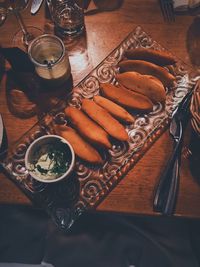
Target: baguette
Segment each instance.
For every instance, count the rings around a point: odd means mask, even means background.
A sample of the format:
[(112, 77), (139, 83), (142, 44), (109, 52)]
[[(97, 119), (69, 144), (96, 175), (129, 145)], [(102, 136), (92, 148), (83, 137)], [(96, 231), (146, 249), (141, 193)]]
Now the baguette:
[(72, 146), (74, 150), (76, 155), (82, 159), (90, 163), (95, 164), (101, 164), (103, 161), (100, 155), (96, 149), (94, 148), (79, 135), (75, 130), (68, 126), (60, 125), (54, 125), (54, 129), (56, 133), (64, 138), (68, 141), (69, 141)]
[(84, 137), (93, 144), (95, 144), (106, 147), (107, 148), (111, 148), (111, 144), (108, 138), (108, 135), (103, 128), (102, 128), (93, 121), (85, 114), (80, 110), (76, 108), (70, 106), (65, 109), (65, 113), (68, 118), (77, 131)]
[(176, 63), (176, 59), (175, 58), (172, 54), (167, 51), (161, 50), (163, 51), (158, 50), (143, 48), (136, 48), (134, 49), (130, 49), (125, 52), (125, 56), (129, 59), (133, 59), (149, 61), (150, 62), (161, 66), (172, 65)]
[(134, 123), (135, 120), (133, 116), (130, 114), (123, 108), (117, 104), (110, 100), (101, 96), (97, 95), (98, 96), (94, 96), (93, 100), (100, 106), (103, 108), (104, 108), (112, 115), (118, 119), (128, 123)]
[(133, 109), (138, 111), (147, 112), (151, 111), (153, 109), (153, 105), (150, 99), (147, 97), (143, 95), (127, 89), (122, 86), (118, 86), (118, 87), (108, 83), (104, 83), (100, 84), (100, 90), (103, 95), (107, 98), (118, 104), (124, 106), (122, 107)]
[(87, 99), (83, 99), (82, 102), (82, 110), (92, 119), (104, 129), (108, 134), (117, 139), (121, 141), (127, 141), (128, 139), (128, 135), (123, 125), (121, 124), (115, 119), (112, 116), (108, 111), (97, 104), (92, 100)]
[(142, 75), (136, 72), (126, 72), (124, 73), (118, 74), (117, 73), (116, 78), (120, 84), (121, 84), (130, 90), (132, 90), (138, 93), (140, 93), (148, 97), (151, 101), (156, 102), (164, 102), (166, 98), (166, 93), (162, 83), (156, 78), (150, 75)]
[(124, 60), (118, 63), (120, 70), (121, 73), (130, 71), (134, 71), (144, 75), (151, 75), (157, 78), (162, 82), (164, 86), (168, 87), (172, 86), (174, 81), (175, 81), (175, 77), (164, 68), (153, 63), (141, 60)]

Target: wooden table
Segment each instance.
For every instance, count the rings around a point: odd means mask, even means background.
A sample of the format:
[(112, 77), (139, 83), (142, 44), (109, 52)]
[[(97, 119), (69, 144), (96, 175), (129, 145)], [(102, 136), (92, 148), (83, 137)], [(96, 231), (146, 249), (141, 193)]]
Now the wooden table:
[[(200, 21), (191, 16), (176, 16), (176, 20), (173, 24), (164, 22), (159, 6), (156, 0), (125, 0), (120, 8), (111, 12), (101, 12), (94, 15), (89, 15), (85, 17), (87, 40), (87, 50), (90, 61), (90, 67), (94, 67), (104, 59), (135, 27), (139, 25), (157, 41), (185, 62), (196, 67), (200, 61), (200, 57), (197, 52), (197, 46), (200, 39)], [(159, 215), (152, 210), (153, 193), (172, 149), (172, 143), (167, 130), (152, 146), (137, 164), (122, 180), (97, 208), (98, 211), (118, 212), (122, 213), (146, 215)], [(190, 171), (188, 160), (183, 158), (182, 162), (180, 182), (180, 187), (176, 212), (176, 216), (200, 218), (200, 188)], [(7, 107), (5, 92), (5, 77), (1, 81), (0, 95), (0, 111), (3, 116), (8, 136), (9, 143), (14, 142), (37, 121), (37, 117), (33, 117), (28, 119), (20, 119), (12, 115)], [(31, 205), (30, 200), (6, 177), (0, 173), (0, 203), (25, 204)], [(0, 42), (3, 47), (10, 46), (13, 33), (19, 28), (14, 17), (10, 16), (5, 23), (0, 29)], [(49, 25), (45, 17), (44, 5), (36, 16), (31, 16), (29, 10), (23, 11), (23, 16), (26, 24), (42, 28), (48, 29)], [(188, 131), (185, 139), (189, 138), (190, 131)]]

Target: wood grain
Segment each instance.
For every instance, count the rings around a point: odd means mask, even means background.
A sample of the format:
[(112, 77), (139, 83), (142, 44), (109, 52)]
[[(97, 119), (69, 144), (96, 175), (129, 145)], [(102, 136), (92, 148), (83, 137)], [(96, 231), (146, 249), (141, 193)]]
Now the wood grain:
[[(69, 55), (71, 56), (79, 50), (85, 58), (85, 65), (83, 69), (77, 66), (75, 61), (72, 62), (72, 70), (75, 78), (74, 83), (80, 81), (89, 71), (100, 63), (135, 27), (139, 25), (158, 42), (184, 61), (189, 64), (193, 63), (195, 44), (199, 42), (198, 37), (195, 33), (195, 29), (200, 28), (200, 24), (198, 20), (191, 16), (176, 16), (175, 23), (168, 24), (164, 22), (159, 6), (156, 0), (125, 0), (120, 8), (110, 12), (98, 12), (94, 15), (85, 15), (86, 35), (71, 47), (69, 47)], [(152, 209), (153, 196), (157, 182), (162, 174), (163, 169), (170, 155), (172, 148), (172, 143), (167, 130), (155, 143), (137, 164), (122, 180), (104, 200), (97, 208), (97, 211), (126, 213), (130, 214), (151, 215), (158, 215), (158, 213), (154, 213)], [(181, 170), (181, 180), (178, 200), (176, 212), (176, 216), (187, 217), (200, 218), (200, 187), (192, 175), (189, 166), (188, 160), (183, 158)], [(0, 111), (3, 117), (7, 132), (10, 146), (38, 120), (38, 116), (34, 116), (30, 118), (20, 118), (13, 114), (8, 107), (8, 101), (6, 93), (6, 88), (7, 78), (4, 74), (1, 81), (0, 94)], [(0, 203), (24, 204), (31, 205), (30, 201), (4, 174), (0, 174)], [(45, 31), (52, 32), (53, 28), (51, 23), (43, 6), (36, 16), (31, 16), (29, 7), (21, 13), (27, 25), (33, 25), (40, 28), (45, 29)], [(14, 16), (10, 15), (5, 23), (0, 29), (0, 45), (4, 47), (12, 46), (11, 41), (12, 35), (19, 29)], [(196, 58), (194, 68), (199, 66), (195, 65), (200, 61)], [(190, 131), (188, 130), (186, 138), (188, 140)], [(196, 53), (196, 57), (200, 55)]]

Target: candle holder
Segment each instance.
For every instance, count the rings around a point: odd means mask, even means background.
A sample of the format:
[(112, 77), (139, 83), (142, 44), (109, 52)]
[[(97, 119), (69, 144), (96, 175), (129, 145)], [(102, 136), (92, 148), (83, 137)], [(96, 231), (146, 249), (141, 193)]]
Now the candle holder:
[(46, 87), (54, 87), (63, 85), (69, 78), (71, 74), (71, 69), (69, 60), (64, 44), (61, 39), (54, 35), (45, 34), (38, 37), (32, 41), (28, 48), (28, 53), (31, 60), (35, 66), (35, 70), (41, 81)]

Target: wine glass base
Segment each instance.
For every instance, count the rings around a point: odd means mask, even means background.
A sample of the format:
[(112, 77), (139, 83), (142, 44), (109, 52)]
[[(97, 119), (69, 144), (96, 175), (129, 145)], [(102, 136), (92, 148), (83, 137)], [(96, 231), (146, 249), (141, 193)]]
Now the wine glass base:
[(22, 31), (22, 30), (17, 31), (14, 36), (12, 42), (13, 47), (17, 47), (23, 49), (21, 50), (27, 51), (28, 46), (31, 41), (37, 37), (43, 34), (44, 32), (40, 29), (33, 26), (27, 26), (26, 28), (29, 34), (29, 36), (27, 40), (25, 40), (24, 35)]

